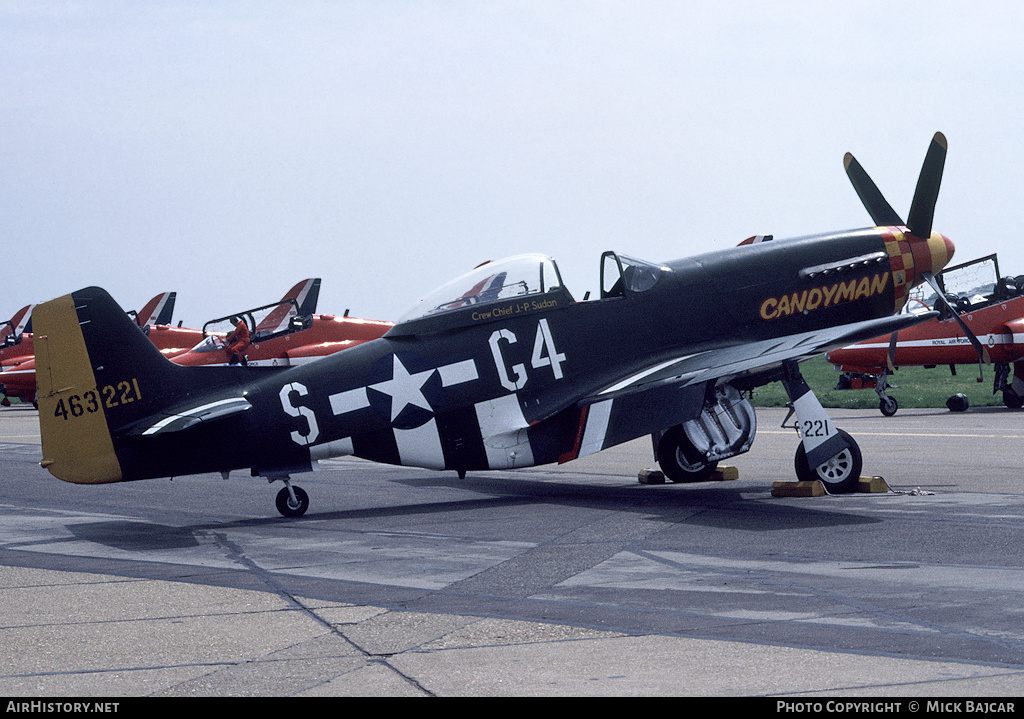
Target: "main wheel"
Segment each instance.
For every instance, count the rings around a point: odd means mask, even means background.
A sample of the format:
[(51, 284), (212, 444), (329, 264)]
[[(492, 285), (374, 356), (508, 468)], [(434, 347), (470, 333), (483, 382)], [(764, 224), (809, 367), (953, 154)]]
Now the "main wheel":
[(658, 444), (657, 457), (658, 463), (664, 473), (672, 482), (687, 483), (707, 481), (712, 477), (717, 467), (717, 461), (708, 462), (687, 437), (682, 426), (677, 425), (664, 434)]
[(885, 416), (889, 417), (895, 415), (898, 409), (898, 405), (897, 400), (893, 397), (886, 395), (880, 398), (879, 407), (880, 412)]
[(303, 515), (307, 510), (309, 506), (309, 499), (307, 493), (299, 487), (293, 485), (292, 489), (295, 495), (295, 501), (292, 500), (288, 487), (283, 488), (278, 494), (276, 498), (276, 504), (277, 508), (282, 515), (286, 517), (298, 517)]
[(798, 445), (794, 463), (797, 476), (800, 481), (811, 481), (818, 480), (822, 482), (830, 494), (850, 493), (856, 491), (862, 468), (862, 456), (858, 445), (847, 432), (839, 429), (839, 433), (846, 441), (847, 445), (841, 452), (820, 465), (812, 468), (808, 463), (805, 450), (802, 442)]
[(1018, 409), (1024, 406), (1024, 399), (1011, 390), (1004, 390), (1002, 396), (1003, 400), (1006, 407), (1014, 409)]

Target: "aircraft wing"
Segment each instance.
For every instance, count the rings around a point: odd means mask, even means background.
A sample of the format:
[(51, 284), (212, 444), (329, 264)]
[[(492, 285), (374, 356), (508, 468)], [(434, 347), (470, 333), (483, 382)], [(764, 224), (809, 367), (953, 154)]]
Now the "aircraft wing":
[(933, 312), (921, 315), (899, 315), (822, 329), (769, 340), (733, 344), (700, 351), (655, 363), (576, 402), (582, 413), (578, 430), (579, 443), (569, 459), (599, 451), (603, 449), (699, 416), (703, 408), (706, 393), (715, 380), (771, 368), (785, 361), (805, 359), (833, 349), (883, 334), (892, 333), (932, 318), (938, 314)]
[(653, 385), (664, 384), (688, 386), (724, 377), (730, 377), (771, 367), (784, 361), (804, 359), (869, 338), (892, 333), (935, 317), (939, 313), (932, 312), (919, 315), (899, 315), (834, 327), (773, 339), (714, 348), (661, 362), (638, 372), (604, 389), (580, 404), (587, 404), (602, 399), (647, 389)]

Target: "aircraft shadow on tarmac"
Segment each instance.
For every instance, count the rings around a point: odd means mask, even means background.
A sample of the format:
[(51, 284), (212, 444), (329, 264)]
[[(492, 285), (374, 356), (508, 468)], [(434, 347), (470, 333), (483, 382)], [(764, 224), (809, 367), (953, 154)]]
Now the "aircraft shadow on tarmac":
[(198, 546), (199, 542), (194, 534), (194, 528), (172, 526), (140, 521), (112, 520), (74, 524), (70, 524), (66, 527), (74, 539), (68, 541), (88, 541), (119, 550), (144, 552), (162, 550), (185, 549)]
[(878, 523), (882, 520), (861, 515), (856, 512), (800, 507), (788, 502), (750, 498), (737, 488), (719, 485), (703, 487), (656, 486), (618, 487), (595, 486), (571, 482), (481, 476), (459, 479), (442, 475), (422, 476), (385, 480), (415, 488), (441, 487), (475, 492), (490, 496), (309, 513), (300, 518), (270, 517), (174, 526), (142, 521), (111, 520), (67, 525), (75, 540), (83, 540), (122, 550), (141, 552), (192, 548), (198, 544), (195, 532), (308, 523), (357, 521), (470, 512), (487, 512), (510, 507), (553, 504), (591, 510), (636, 512), (667, 525), (682, 524), (718, 529), (752, 532), (788, 531)]
[(586, 485), (573, 482), (559, 482), (480, 476), (460, 480), (443, 476), (398, 480), (411, 486), (443, 486), (502, 496), (514, 493), (520, 502), (537, 503), (549, 502), (598, 510), (635, 511), (668, 524), (688, 524), (733, 530), (766, 531), (802, 529), (876, 523), (880, 520), (845, 511), (839, 512), (798, 507), (775, 500), (763, 500), (746, 496), (739, 488), (720, 484), (681, 486), (676, 485), (616, 487)]

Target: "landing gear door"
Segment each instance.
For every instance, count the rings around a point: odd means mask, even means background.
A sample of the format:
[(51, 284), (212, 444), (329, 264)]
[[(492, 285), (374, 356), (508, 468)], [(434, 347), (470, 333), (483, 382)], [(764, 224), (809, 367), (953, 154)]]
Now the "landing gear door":
[(793, 408), (797, 417), (797, 428), (805, 449), (809, 457), (816, 460), (824, 461), (835, 452), (830, 452), (831, 447), (822, 447), (830, 440), (839, 434), (838, 428), (834, 424), (814, 394), (809, 391), (793, 401)]

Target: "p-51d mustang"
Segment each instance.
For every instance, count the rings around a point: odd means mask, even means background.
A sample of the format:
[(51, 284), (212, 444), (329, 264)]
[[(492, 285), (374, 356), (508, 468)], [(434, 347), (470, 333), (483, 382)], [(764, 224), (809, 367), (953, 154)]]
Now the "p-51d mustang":
[[(308, 364), (271, 372), (255, 367), (181, 367), (164, 359), (102, 289), (86, 288), (35, 307), (36, 349), (40, 372), (41, 465), (63, 481), (102, 483), (250, 468), (253, 475), (285, 481), (276, 504), (286, 517), (303, 514), (309, 497), (288, 478), (323, 458), (349, 454), (375, 461), (458, 472), (518, 468), (568, 461), (644, 435), (652, 435), (661, 469), (675, 482), (708, 479), (718, 461), (748, 451), (757, 430), (754, 409), (741, 392), (780, 379), (792, 401), (801, 435), (795, 462), (799, 478), (819, 478), (833, 493), (853, 490), (863, 465), (856, 441), (835, 426), (799, 374), (799, 360), (928, 319), (899, 313), (911, 288), (942, 268), (954, 253), (951, 241), (930, 229), (946, 151), (945, 138), (936, 133), (926, 157), (907, 224), (783, 240), (762, 241), (666, 263), (648, 263), (606, 251), (601, 257), (601, 291), (598, 299), (576, 301), (563, 284), (554, 260), (534, 254), (481, 266), (427, 296), (382, 337)], [(885, 200), (854, 182), (869, 210)]]

